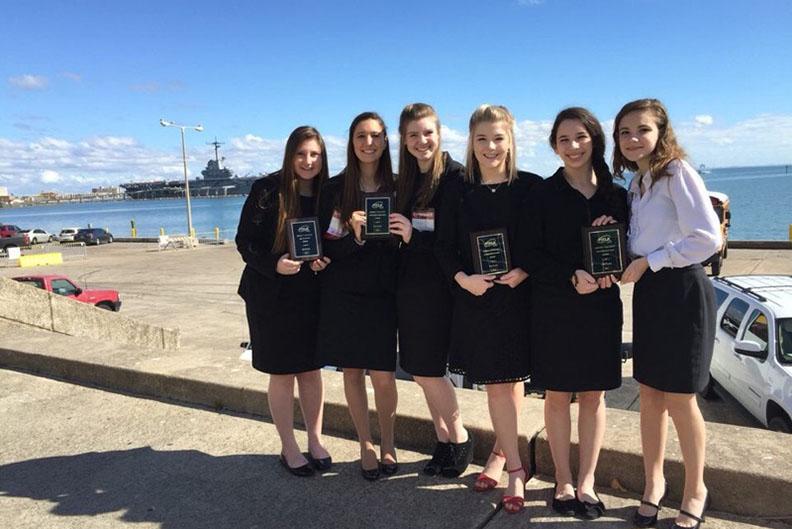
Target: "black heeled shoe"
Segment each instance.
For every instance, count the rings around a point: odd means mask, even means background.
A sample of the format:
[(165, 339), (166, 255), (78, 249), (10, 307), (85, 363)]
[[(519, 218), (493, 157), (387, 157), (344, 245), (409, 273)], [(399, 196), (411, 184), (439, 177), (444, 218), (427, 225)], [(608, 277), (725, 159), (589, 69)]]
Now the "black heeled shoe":
[(423, 468), (423, 473), (430, 476), (434, 476), (439, 475), (442, 471), (442, 469), (450, 463), (452, 455), (451, 442), (440, 442), (438, 441), (435, 446), (432, 457)]
[(640, 504), (655, 508), (656, 510), (655, 514), (651, 516), (646, 516), (639, 513), (637, 508), (633, 516), (633, 524), (640, 528), (645, 528), (654, 526), (657, 522), (659, 513), (661, 509), (661, 505), (667, 494), (668, 490), (667, 481), (664, 485), (664, 492), (662, 496), (658, 501), (657, 505), (642, 499), (640, 500)]
[(473, 458), (474, 443), (472, 435), (468, 431), (468, 440), (462, 443), (450, 443), (451, 447), (451, 457), (447, 464), (443, 467), (441, 472), (443, 477), (451, 478), (455, 478), (461, 475), (466, 469), (471, 462)]
[(386, 476), (390, 476), (394, 475), (398, 472), (399, 468), (398, 462), (388, 463), (384, 463), (380, 462), (378, 466), (379, 466), (379, 471)]
[(368, 481), (377, 481), (380, 477), (380, 469), (379, 465), (372, 469), (366, 469), (362, 467), (362, 461), (360, 469), (362, 477)]
[(290, 473), (298, 477), (309, 477), (314, 475), (314, 470), (309, 463), (303, 465), (298, 467), (290, 467), (283, 454), (280, 453), (279, 460), (283, 467), (287, 469)]
[(578, 500), (579, 509), (577, 514), (583, 518), (589, 520), (595, 520), (603, 516), (606, 510), (605, 505), (598, 496), (594, 496), (597, 499), (596, 503), (591, 503), (584, 500)]
[(675, 522), (672, 527), (672, 529), (699, 529), (700, 525), (705, 522), (705, 514), (709, 507), (710, 503), (710, 496), (708, 491), (707, 497), (706, 497), (704, 502), (704, 506), (699, 517), (687, 511), (680, 509), (679, 513), (695, 521), (697, 523), (693, 526), (680, 526)]
[(306, 458), (316, 471), (322, 472), (326, 472), (330, 470), (332, 466), (332, 457), (330, 456), (323, 458), (317, 458), (313, 457), (309, 451), (308, 453), (304, 454)]
[(573, 488), (574, 493), (573, 498), (561, 500), (555, 497), (558, 483), (556, 482), (553, 489), (553, 497), (551, 507), (557, 513), (566, 516), (572, 516), (578, 512), (580, 508), (578, 504), (580, 504), (576, 496), (576, 492)]

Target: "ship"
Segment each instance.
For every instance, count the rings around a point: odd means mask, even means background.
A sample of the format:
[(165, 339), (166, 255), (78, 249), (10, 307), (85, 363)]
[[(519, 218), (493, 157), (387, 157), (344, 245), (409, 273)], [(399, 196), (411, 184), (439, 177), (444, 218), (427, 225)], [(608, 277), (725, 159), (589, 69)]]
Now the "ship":
[[(246, 196), (250, 191), (254, 182), (265, 175), (251, 176), (235, 176), (230, 169), (221, 166), (221, 159), (219, 155), (219, 146), (223, 144), (216, 139), (208, 144), (215, 146), (215, 158), (208, 161), (205, 169), (201, 171), (202, 177), (189, 180), (190, 197), (213, 197)], [(155, 180), (153, 181), (131, 182), (120, 184), (129, 199), (144, 199), (177, 198), (185, 196), (185, 180)]]

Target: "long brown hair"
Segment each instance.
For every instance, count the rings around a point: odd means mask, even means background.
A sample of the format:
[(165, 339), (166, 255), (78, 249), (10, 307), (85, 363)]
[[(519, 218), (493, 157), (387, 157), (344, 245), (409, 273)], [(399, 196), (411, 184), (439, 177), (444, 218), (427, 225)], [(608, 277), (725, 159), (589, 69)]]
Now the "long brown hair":
[(358, 159), (355, 153), (353, 138), (356, 127), (362, 122), (368, 120), (376, 120), (382, 128), (385, 141), (385, 147), (378, 162), (376, 177), (380, 190), (385, 193), (393, 193), (394, 185), (391, 159), (387, 141), (387, 129), (383, 119), (375, 112), (362, 112), (354, 118), (349, 128), (347, 151), (347, 164), (345, 170), (345, 177), (340, 206), (342, 220), (349, 223), (352, 213), (360, 208), (362, 197), (360, 186), (361, 172)]
[[(606, 189), (610, 189), (613, 179), (611, 172), (605, 159), (605, 151), (606, 145), (605, 134), (600, 123), (594, 115), (587, 109), (580, 107), (571, 107), (563, 110), (557, 115), (554, 122), (550, 133), (549, 140), (550, 145), (555, 151), (557, 144), (557, 134), (561, 123), (566, 120), (576, 120), (580, 122), (586, 130), (591, 138), (592, 144), (592, 153), (591, 160), (592, 166), (597, 178), (597, 186)], [(620, 175), (619, 179), (624, 179)]]
[(469, 123), (469, 132), (466, 159), (467, 168), (466, 175), (466, 180), (471, 183), (478, 183), (481, 178), (480, 168), (473, 149), (474, 143), (474, 128), (481, 123), (505, 122), (507, 126), (509, 145), (509, 150), (506, 161), (508, 184), (517, 178), (516, 155), (516, 146), (514, 136), (515, 119), (508, 109), (504, 106), (499, 105), (483, 104), (476, 109), (471, 116)]
[(319, 197), (322, 186), (328, 179), (328, 164), (326, 148), (322, 137), (318, 130), (310, 126), (300, 126), (293, 131), (288, 138), (286, 145), (282, 167), (280, 172), (281, 178), (279, 190), (279, 208), (278, 219), (272, 251), (274, 253), (279, 253), (286, 250), (286, 234), (285, 225), (287, 219), (299, 217), (308, 212), (302, 212), (300, 206), (300, 177), (294, 173), (294, 161), (299, 148), (304, 142), (313, 139), (320, 145), (322, 166), (318, 175), (312, 180), (313, 194), (315, 204), (319, 204)]
[(650, 111), (654, 115), (656, 124), (659, 132), (657, 144), (650, 156), (650, 174), (652, 186), (657, 180), (672, 175), (668, 170), (668, 166), (672, 161), (685, 159), (687, 155), (683, 149), (678, 143), (665, 107), (660, 100), (649, 98), (632, 101), (624, 105), (617, 115), (614, 122), (613, 136), (615, 144), (613, 155), (613, 168), (615, 176), (621, 177), (626, 170), (634, 172), (638, 171), (637, 163), (627, 160), (621, 152), (619, 140), (619, 126), (621, 121), (627, 114), (637, 111)]
[(445, 159), (441, 148), (440, 123), (438, 115), (431, 105), (423, 103), (415, 103), (406, 105), (400, 114), (399, 127), (400, 140), (399, 151), (399, 162), (398, 179), (396, 183), (397, 197), (397, 209), (405, 214), (415, 189), (416, 182), (420, 176), (420, 170), (417, 160), (407, 149), (406, 137), (408, 125), (414, 121), (429, 117), (434, 120), (437, 136), (437, 147), (434, 153), (430, 173), (423, 181), (416, 193), (416, 207), (425, 207), (433, 197), (445, 168)]

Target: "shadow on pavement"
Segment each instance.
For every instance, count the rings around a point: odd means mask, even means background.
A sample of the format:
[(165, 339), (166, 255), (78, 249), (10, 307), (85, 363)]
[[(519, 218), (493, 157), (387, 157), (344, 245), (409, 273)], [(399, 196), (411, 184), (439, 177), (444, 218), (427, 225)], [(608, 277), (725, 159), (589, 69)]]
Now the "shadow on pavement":
[(51, 516), (86, 516), (118, 512), (118, 518), (125, 522), (155, 522), (165, 529), (312, 527), (386, 527), (390, 529), (405, 527), (479, 527), (492, 513), (501, 493), (480, 495), (471, 493), (472, 476), (456, 480), (439, 480), (418, 475), (423, 462), (403, 465), (396, 476), (373, 483), (365, 482), (359, 474), (357, 463), (335, 464), (331, 473), (310, 478), (298, 478), (288, 475), (273, 455), (250, 455), (214, 456), (195, 450), (158, 451), (145, 447), (122, 451), (92, 452), (75, 455), (36, 459), (0, 466), (0, 495), (52, 502)]

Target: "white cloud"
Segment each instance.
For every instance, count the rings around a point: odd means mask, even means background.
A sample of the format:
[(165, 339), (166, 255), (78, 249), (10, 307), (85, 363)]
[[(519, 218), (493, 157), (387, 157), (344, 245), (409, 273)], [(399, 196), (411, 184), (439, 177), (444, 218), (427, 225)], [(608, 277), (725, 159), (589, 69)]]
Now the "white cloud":
[(517, 4), (521, 6), (533, 6), (540, 5), (544, 3), (544, 0), (517, 0)]
[(707, 114), (703, 115), (697, 115), (694, 119), (696, 123), (701, 125), (708, 126), (713, 124), (714, 122), (714, 118), (710, 115), (705, 115)]
[(68, 79), (75, 82), (79, 82), (82, 81), (82, 75), (78, 73), (72, 72), (67, 72), (62, 72), (60, 75), (64, 78)]
[(8, 78), (8, 81), (11, 86), (24, 90), (38, 90), (45, 89), (48, 85), (48, 79), (44, 76), (28, 74), (26, 74)]
[(58, 172), (51, 170), (45, 170), (41, 172), (40, 178), (40, 182), (47, 184), (56, 183), (60, 182), (62, 179)]
[[(96, 185), (117, 185), (122, 182), (182, 178), (181, 152), (177, 143), (165, 150), (148, 147), (135, 138), (126, 136), (99, 136), (73, 140), (44, 136), (32, 142), (0, 138), (0, 181), (14, 194), (30, 194), (39, 192), (41, 183), (57, 184), (58, 191), (85, 191)], [(676, 124), (677, 135), (695, 163), (703, 163), (712, 167), (789, 163), (792, 150), (792, 115), (760, 115), (728, 126), (714, 123), (704, 128), (696, 119)], [(268, 138), (250, 133), (226, 139), (226, 144), (220, 153), (225, 159), (225, 166), (238, 175), (256, 175), (278, 169), (282, 162), (285, 138)], [(544, 175), (552, 174), (560, 163), (546, 141), (552, 122), (524, 120), (517, 123), (515, 132), (519, 168)], [(203, 136), (195, 134), (187, 138), (189, 175), (198, 175), (215, 153)], [(331, 175), (339, 172), (346, 163), (346, 135), (325, 135)], [(468, 131), (442, 127), (443, 148), (459, 161), (464, 161)], [(395, 169), (399, 136), (392, 136), (390, 146)], [(604, 122), (603, 126), (610, 142), (612, 122)]]

